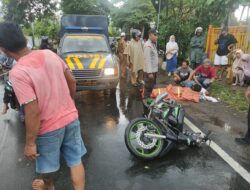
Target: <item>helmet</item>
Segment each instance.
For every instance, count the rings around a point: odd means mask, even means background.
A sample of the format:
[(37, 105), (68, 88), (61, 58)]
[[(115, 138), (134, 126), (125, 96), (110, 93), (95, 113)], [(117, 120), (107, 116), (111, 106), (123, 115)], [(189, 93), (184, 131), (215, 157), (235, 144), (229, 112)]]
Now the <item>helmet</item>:
[(135, 30), (132, 31), (132, 38), (134, 38), (134, 39), (138, 37), (141, 37), (141, 32), (140, 31), (135, 29)]
[(197, 34), (197, 32), (203, 33), (201, 32), (203, 32), (203, 28), (201, 27), (197, 27), (195, 31), (195, 34)]
[(7, 93), (10, 94), (14, 93), (14, 91), (12, 85), (10, 81), (7, 81), (5, 85), (5, 88), (4, 88)]
[(199, 84), (194, 84), (191, 88), (193, 91), (200, 92), (202, 88)]
[(125, 32), (122, 32), (120, 36), (123, 37), (127, 36), (126, 35)]

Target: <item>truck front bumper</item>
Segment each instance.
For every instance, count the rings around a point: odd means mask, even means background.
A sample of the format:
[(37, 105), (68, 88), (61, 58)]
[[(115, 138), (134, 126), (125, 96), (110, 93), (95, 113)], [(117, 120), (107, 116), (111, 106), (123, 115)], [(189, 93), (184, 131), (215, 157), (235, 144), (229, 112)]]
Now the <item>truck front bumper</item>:
[(77, 91), (92, 90), (102, 90), (115, 89), (117, 86), (119, 81), (119, 77), (115, 77), (117, 78), (108, 79), (104, 79), (90, 80), (77, 80), (76, 86), (77, 90)]

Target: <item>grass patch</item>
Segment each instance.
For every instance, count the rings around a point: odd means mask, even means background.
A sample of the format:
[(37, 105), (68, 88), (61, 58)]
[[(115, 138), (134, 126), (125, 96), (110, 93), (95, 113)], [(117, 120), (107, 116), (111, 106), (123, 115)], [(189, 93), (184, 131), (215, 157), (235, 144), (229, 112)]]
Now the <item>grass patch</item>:
[(218, 98), (222, 101), (226, 103), (239, 111), (245, 112), (248, 110), (249, 104), (248, 104), (246, 99), (245, 98), (245, 91), (240, 89), (233, 89), (231, 85), (228, 85), (215, 81), (211, 87), (209, 91), (210, 91), (211, 96)]

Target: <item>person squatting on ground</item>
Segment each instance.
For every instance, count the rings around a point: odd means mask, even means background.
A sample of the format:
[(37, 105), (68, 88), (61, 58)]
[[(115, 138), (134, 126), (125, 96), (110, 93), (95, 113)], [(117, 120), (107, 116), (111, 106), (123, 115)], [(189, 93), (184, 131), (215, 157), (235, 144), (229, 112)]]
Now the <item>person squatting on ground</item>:
[(228, 55), (232, 50), (235, 43), (236, 45), (237, 41), (233, 35), (229, 33), (228, 32), (228, 28), (223, 26), (222, 31), (219, 37), (215, 42), (215, 44), (218, 44), (218, 48), (215, 55), (214, 64), (217, 69), (218, 73), (217, 74), (218, 79), (222, 80), (223, 75), (227, 68), (228, 62)]
[(250, 85), (250, 54), (243, 54), (241, 58), (241, 62), (243, 73), (243, 84), (248, 85)]
[(151, 29), (149, 32), (149, 38), (144, 47), (144, 59), (145, 63), (144, 68), (144, 83), (145, 81), (144, 88), (144, 98), (150, 98), (152, 91), (156, 84), (156, 80), (158, 69), (158, 54), (156, 46), (156, 44), (158, 37), (158, 31), (155, 29)]
[[(242, 138), (235, 138), (236, 143), (244, 145), (250, 145), (250, 106), (249, 104), (248, 114), (248, 129), (246, 135)], [(246, 99), (248, 103), (250, 102), (250, 87), (248, 87), (245, 93)]]
[(175, 71), (177, 67), (177, 59), (179, 48), (174, 35), (171, 35), (169, 39), (169, 41), (166, 45), (166, 57), (167, 65), (166, 69), (168, 73), (168, 76), (171, 76)]
[(0, 23), (0, 50), (17, 61), (17, 62), (10, 72), (9, 79), (11, 81), (15, 93), (20, 105), (24, 106), (26, 134), (26, 140), (24, 150), (25, 157), (30, 160), (36, 160), (36, 172), (42, 175), (42, 180), (37, 179), (33, 181), (32, 186), (33, 190), (54, 190), (54, 186), (52, 178), (52, 173), (60, 169), (60, 155), (62, 155), (70, 169), (73, 186), (75, 190), (83, 190), (85, 182), (84, 169), (81, 158), (87, 151), (82, 140), (80, 127), (80, 123), (78, 119), (78, 113), (74, 103), (74, 97), (76, 89), (76, 83), (71, 73), (66, 66), (62, 59), (50, 50), (40, 50), (32, 51), (26, 47), (27, 42), (21, 30), (17, 24), (9, 23)]
[(121, 77), (124, 78), (125, 78), (126, 74), (127, 64), (126, 59), (124, 55), (124, 51), (126, 47), (125, 33), (123, 33), (125, 32), (121, 33), (121, 37), (118, 43), (118, 47), (117, 49), (119, 60), (121, 71)]
[[(211, 61), (209, 59), (205, 59), (203, 62), (203, 64), (197, 67), (190, 75), (188, 80), (191, 81), (193, 79), (196, 83), (200, 85), (204, 88), (207, 89), (214, 81), (216, 77), (216, 72), (215, 68), (211, 66)], [(195, 75), (198, 74), (198, 76)]]
[(235, 58), (233, 63), (232, 66), (233, 77), (235, 78), (235, 83), (232, 84), (233, 86), (238, 85), (243, 86), (244, 82), (244, 76), (243, 67), (241, 59), (243, 54), (243, 51), (241, 50), (236, 50), (235, 53)]
[(179, 68), (175, 71), (174, 76), (174, 80), (176, 84), (183, 84), (181, 83), (185, 81), (188, 80), (189, 77), (192, 72), (192, 70), (189, 66), (189, 62), (186, 60), (184, 60)]
[(133, 86), (137, 86), (141, 84), (143, 84), (143, 72), (144, 58), (143, 60), (144, 55), (143, 50), (143, 46), (141, 40), (140, 41), (141, 36), (141, 32), (138, 30), (134, 29), (132, 32), (132, 39), (129, 44), (128, 47), (128, 56), (129, 64), (131, 71), (131, 76), (130, 74), (131, 79), (131, 83)]
[(204, 51), (205, 41), (205, 37), (201, 34), (203, 34), (203, 30), (202, 27), (197, 27), (195, 31), (195, 36), (192, 37), (190, 43), (190, 48), (191, 46), (190, 53), (191, 53), (190, 55), (191, 67), (194, 69), (201, 65), (204, 57)]

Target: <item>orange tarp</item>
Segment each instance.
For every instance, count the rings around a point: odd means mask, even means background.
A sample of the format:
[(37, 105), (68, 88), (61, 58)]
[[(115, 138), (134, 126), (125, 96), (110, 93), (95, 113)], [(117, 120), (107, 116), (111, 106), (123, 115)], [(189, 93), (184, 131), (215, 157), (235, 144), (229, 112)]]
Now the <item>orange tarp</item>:
[(199, 102), (200, 98), (200, 93), (194, 91), (189, 88), (185, 87), (182, 87), (169, 85), (165, 88), (162, 88), (154, 89), (151, 95), (152, 98), (156, 98), (158, 95), (163, 93), (166, 92), (169, 94), (167, 98), (168, 99), (170, 99), (180, 101), (191, 101), (197, 103)]

